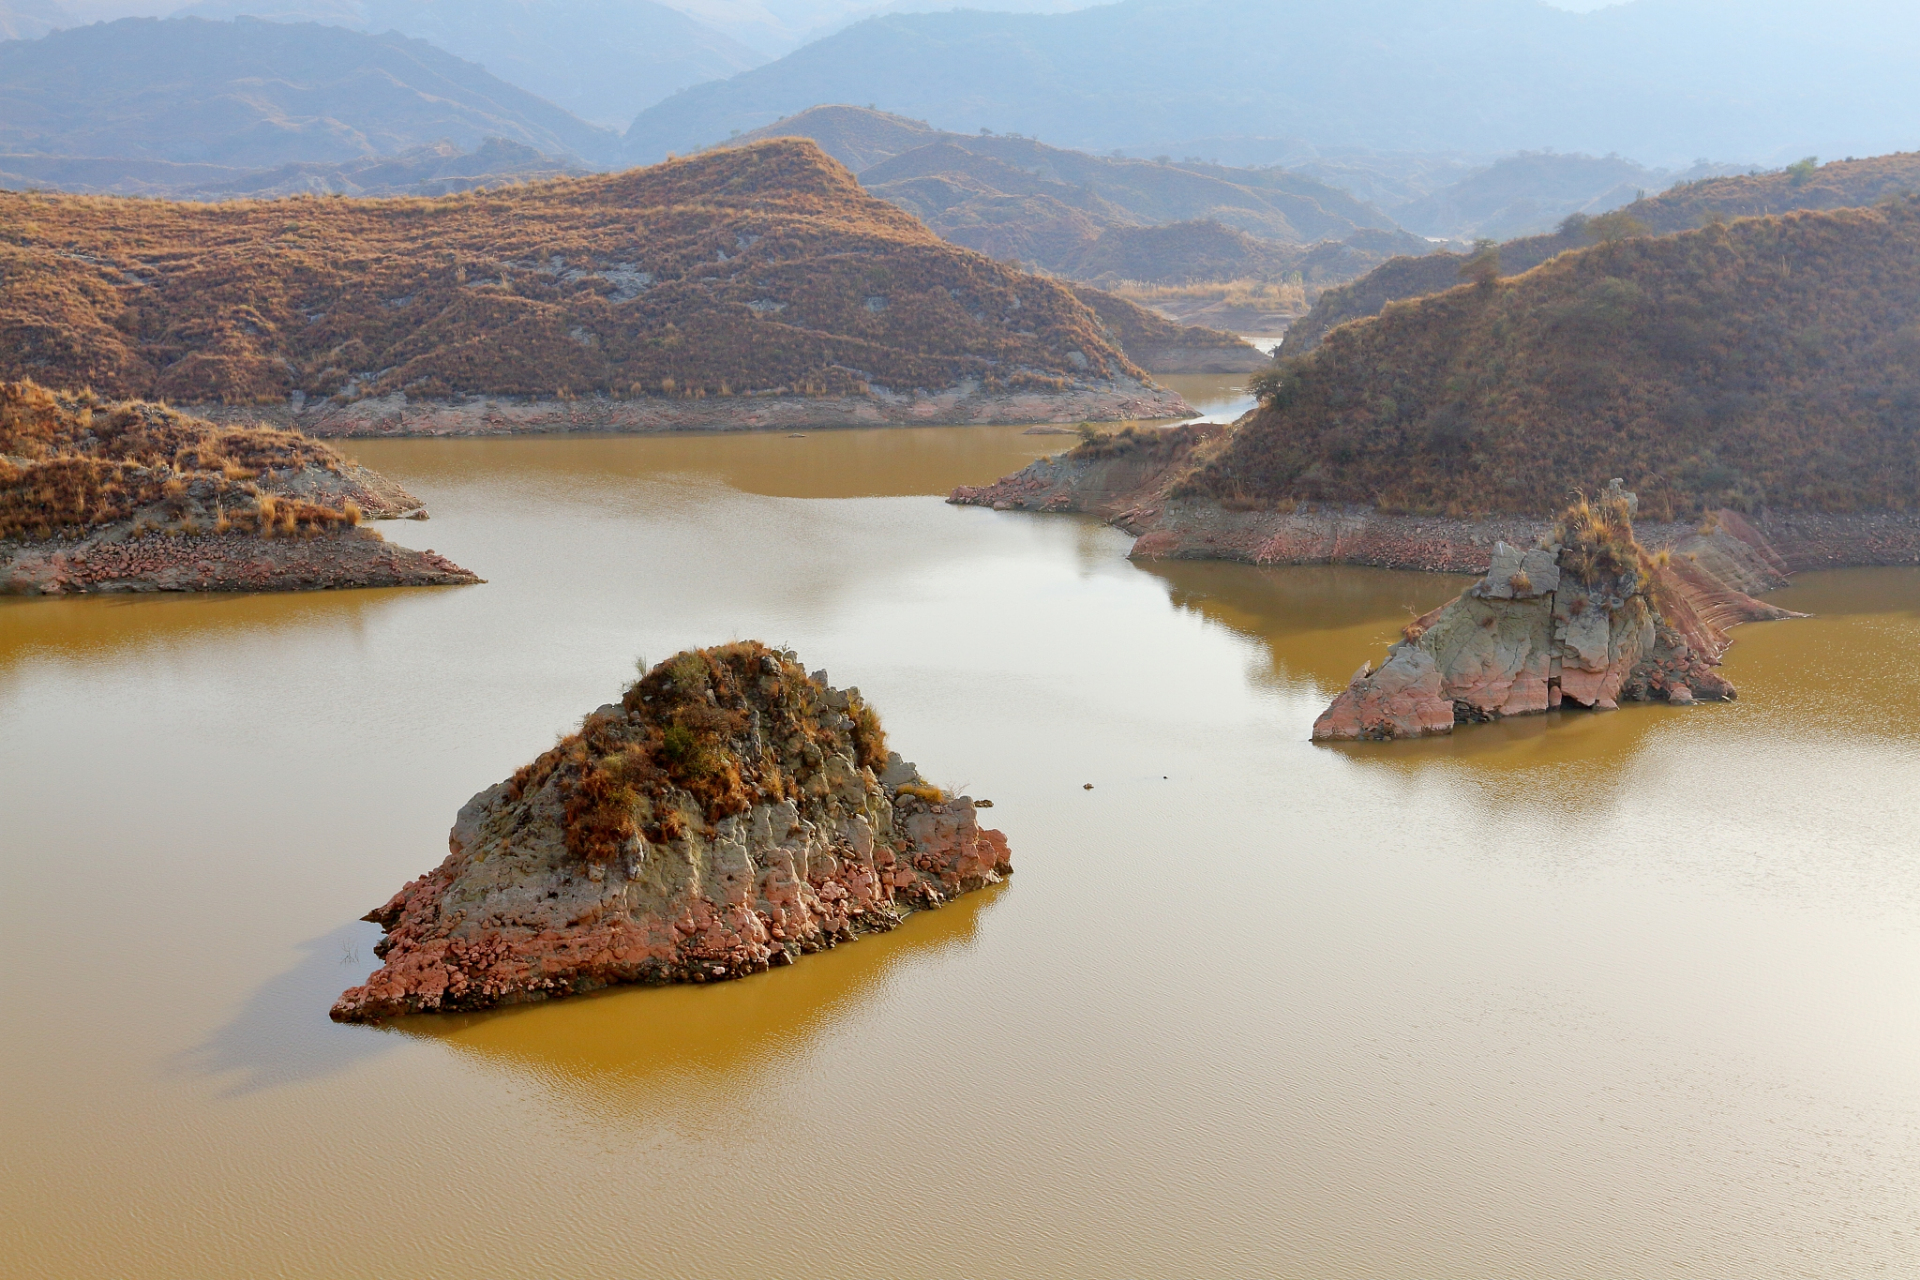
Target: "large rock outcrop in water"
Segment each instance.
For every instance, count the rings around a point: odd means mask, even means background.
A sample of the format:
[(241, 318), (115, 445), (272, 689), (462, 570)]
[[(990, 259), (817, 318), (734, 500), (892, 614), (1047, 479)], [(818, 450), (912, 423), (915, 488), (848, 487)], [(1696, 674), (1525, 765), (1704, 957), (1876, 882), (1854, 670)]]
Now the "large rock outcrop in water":
[(654, 668), (555, 747), (460, 809), (445, 862), (366, 917), (388, 931), (376, 950), (386, 965), (334, 1004), (333, 1019), (360, 1022), (429, 1011), (468, 1010), (555, 997), (622, 983), (707, 982), (755, 973), (866, 932), (891, 929), (912, 909), (935, 907), (1012, 872), (1005, 838), (978, 826), (972, 799), (946, 796), (887, 748), (877, 717), (855, 689), (836, 690), (787, 652), (750, 642), (684, 653)]
[(1740, 622), (1797, 616), (1755, 600), (1713, 572), (1748, 581), (1770, 571), (1736, 539), (1701, 536), (1699, 553), (1649, 555), (1635, 539), (1631, 521), (1636, 499), (1616, 482), (1603, 499), (1575, 504), (1530, 550), (1497, 543), (1487, 575), (1460, 596), (1412, 623), (1378, 669), (1365, 666), (1313, 725), (1315, 740), (1379, 740), (1450, 733), (1456, 723), (1543, 712), (1564, 705), (1613, 710), (1623, 700), (1729, 700), (1736, 691), (1716, 670), (1729, 643), (1725, 629)]

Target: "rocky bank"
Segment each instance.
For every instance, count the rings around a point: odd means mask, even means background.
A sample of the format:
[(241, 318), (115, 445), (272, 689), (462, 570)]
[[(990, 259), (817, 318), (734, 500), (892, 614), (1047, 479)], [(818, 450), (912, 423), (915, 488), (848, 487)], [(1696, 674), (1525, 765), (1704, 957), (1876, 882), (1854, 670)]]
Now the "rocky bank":
[(1451, 733), (1456, 724), (1543, 712), (1565, 705), (1610, 711), (1627, 700), (1677, 703), (1732, 699), (1736, 691), (1716, 670), (1729, 643), (1726, 629), (1740, 622), (1796, 616), (1757, 601), (1715, 573), (1716, 568), (1737, 580), (1765, 583), (1781, 571), (1762, 548), (1721, 530), (1700, 533), (1696, 551), (1650, 555), (1635, 538), (1631, 520), (1636, 501), (1615, 482), (1606, 497), (1570, 507), (1531, 548), (1495, 543), (1486, 575), (1455, 599), (1410, 624), (1379, 666), (1365, 665), (1312, 727), (1315, 740), (1380, 740)]
[(989, 392), (970, 382), (936, 391), (894, 394), (877, 388), (864, 395), (744, 395), (698, 398), (584, 396), (567, 400), (485, 395), (456, 399), (413, 399), (397, 394), (346, 401), (306, 401), (262, 407), (199, 406), (193, 411), (216, 421), (265, 421), (318, 438), (365, 436), (456, 436), (580, 432), (635, 434), (678, 432), (764, 431), (912, 425), (976, 425), (1154, 420), (1192, 416), (1195, 411), (1177, 393), (1143, 382), (1121, 379), (1075, 385), (1059, 391)]
[(588, 715), (579, 731), (462, 807), (450, 834), (448, 858), (366, 917), (387, 931), (377, 950), (385, 966), (333, 1005), (334, 1020), (356, 1022), (540, 1000), (619, 984), (718, 981), (762, 971), (865, 933), (892, 929), (912, 910), (932, 908), (1012, 873), (1005, 837), (977, 825), (974, 800), (940, 793), (888, 747), (877, 717), (856, 689), (835, 689), (824, 671), (808, 674), (791, 653), (748, 642), (681, 654), (647, 672), (621, 699)]
[[(1212, 498), (1177, 496), (1178, 484), (1233, 428), (1181, 426), (1098, 435), (1064, 454), (1039, 460), (991, 485), (958, 487), (948, 500), (958, 505), (1095, 515), (1135, 537), (1130, 555), (1144, 559), (1226, 559), (1258, 564), (1344, 563), (1386, 568), (1481, 573), (1497, 541), (1526, 547), (1553, 526), (1552, 518), (1523, 516), (1462, 517), (1392, 513), (1365, 506), (1328, 503), (1237, 504)], [(1764, 509), (1746, 515), (1724, 510), (1711, 514), (1709, 524), (1740, 531), (1740, 539), (1787, 572), (1848, 566), (1920, 564), (1920, 513), (1897, 511), (1818, 513)], [(1680, 545), (1700, 530), (1696, 521), (1640, 522), (1641, 543), (1654, 550)]]
[(0, 384), (0, 594), (50, 595), (93, 592), (310, 590), (341, 587), (450, 585), (479, 582), (476, 576), (434, 553), (393, 546), (360, 523), (365, 518), (427, 518), (423, 504), (397, 484), (298, 434), (250, 426), (221, 426), (156, 405), (53, 393), (30, 383)]

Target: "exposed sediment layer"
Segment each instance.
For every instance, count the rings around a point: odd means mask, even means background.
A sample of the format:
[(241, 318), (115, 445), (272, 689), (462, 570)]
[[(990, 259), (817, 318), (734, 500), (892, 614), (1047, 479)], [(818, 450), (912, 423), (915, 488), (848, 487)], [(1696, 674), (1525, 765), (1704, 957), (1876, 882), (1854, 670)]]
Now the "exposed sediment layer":
[[(1168, 497), (1170, 489), (1191, 464), (1192, 450), (1211, 437), (1197, 435), (1162, 449), (1138, 449), (1118, 456), (1090, 457), (1070, 453), (1040, 460), (992, 485), (958, 487), (949, 499), (956, 504), (1097, 515), (1136, 538), (1130, 555), (1144, 559), (1227, 559), (1262, 564), (1346, 563), (1376, 567), (1462, 573), (1481, 573), (1496, 542), (1528, 546), (1553, 523), (1549, 518), (1420, 516), (1388, 513), (1361, 506), (1304, 503), (1289, 510), (1237, 509), (1213, 499)], [(1758, 537), (1741, 539), (1779, 573), (1845, 566), (1920, 564), (1920, 514), (1907, 512), (1821, 513), (1763, 511), (1747, 515), (1720, 511), (1712, 519)], [(1654, 550), (1688, 543), (1700, 526), (1695, 522), (1646, 522), (1636, 525), (1642, 544)], [(1743, 591), (1766, 590), (1785, 581), (1767, 583), (1757, 578), (1743, 578)]]
[(157, 534), (133, 535), (124, 529), (80, 539), (58, 539), (25, 543), (0, 541), (0, 594), (51, 595), (180, 591), (288, 591), (370, 587), (466, 585), (482, 579), (435, 553), (394, 546), (369, 529), (350, 528), (271, 540), (252, 533), (180, 535)]
[(459, 811), (445, 861), (366, 917), (388, 931), (376, 950), (386, 965), (335, 1003), (332, 1018), (352, 1022), (535, 1001), (625, 983), (707, 982), (741, 977), (897, 924), (912, 910), (932, 908), (1012, 873), (1006, 839), (978, 825), (972, 799), (944, 795), (886, 747), (877, 719), (855, 689), (834, 689), (823, 671), (807, 674), (791, 654), (750, 642), (684, 653), (660, 665), (516, 776), (482, 792)]
[(842, 396), (739, 396), (698, 399), (584, 397), (562, 400), (489, 396), (457, 400), (410, 400), (398, 394), (340, 403), (330, 401), (262, 407), (199, 406), (192, 411), (216, 421), (265, 421), (316, 437), (468, 436), (573, 432), (634, 433), (746, 431), (906, 425), (982, 425), (1156, 420), (1192, 416), (1195, 410), (1174, 391), (1128, 380), (1088, 385), (1058, 392), (987, 392), (965, 385), (931, 393)]
[[(1452, 733), (1455, 724), (1546, 712), (1564, 705), (1611, 711), (1624, 701), (1664, 700), (1678, 705), (1737, 696), (1717, 670), (1728, 645), (1727, 628), (1741, 622), (1797, 616), (1762, 603), (1716, 578), (1697, 557), (1651, 555), (1634, 539), (1632, 497), (1617, 486), (1597, 503), (1578, 502), (1530, 549), (1496, 543), (1486, 575), (1458, 597), (1411, 623), (1377, 669), (1364, 665), (1312, 727), (1315, 740), (1380, 740)], [(1729, 534), (1705, 559), (1749, 568), (1755, 558), (1736, 549), (1747, 544)]]

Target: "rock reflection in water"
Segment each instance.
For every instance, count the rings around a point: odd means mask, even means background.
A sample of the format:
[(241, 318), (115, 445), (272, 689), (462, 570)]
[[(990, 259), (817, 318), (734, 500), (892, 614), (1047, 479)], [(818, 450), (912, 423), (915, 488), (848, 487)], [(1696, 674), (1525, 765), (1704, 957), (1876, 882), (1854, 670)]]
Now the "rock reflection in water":
[(856, 1016), (897, 971), (974, 944), (982, 915), (1013, 888), (1016, 879), (959, 897), (937, 910), (917, 912), (890, 933), (868, 935), (780, 968), (739, 980), (708, 985), (615, 988), (584, 996), (478, 1013), (410, 1017), (389, 1024), (392, 1031), (445, 1045), (484, 1064), (523, 1072), (614, 1109), (652, 1108), (662, 1087), (728, 1090), (747, 1086), (757, 1073), (802, 1054), (841, 1023)]

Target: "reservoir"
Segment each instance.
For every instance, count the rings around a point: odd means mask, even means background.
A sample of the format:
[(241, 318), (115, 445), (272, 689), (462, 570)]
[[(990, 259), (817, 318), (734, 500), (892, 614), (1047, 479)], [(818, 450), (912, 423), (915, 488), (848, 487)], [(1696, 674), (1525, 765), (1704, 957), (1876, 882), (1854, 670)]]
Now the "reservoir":
[[(1315, 748), (1310, 723), (1356, 668), (1465, 580), (1346, 567), (1128, 562), (1128, 538), (1085, 519), (945, 506), (942, 497), (1072, 443), (1010, 427), (763, 435), (346, 441), (346, 450), (427, 500), (433, 520), (380, 526), (390, 540), (437, 550), (489, 580), (470, 589), (0, 601), (0, 1274), (11, 1277), (926, 1276), (1776, 1276), (1898, 1274), (1920, 1270), (1920, 681), (1920, 570), (1810, 572), (1768, 599), (1814, 617), (1741, 627), (1726, 666), (1738, 703), (1539, 716), (1407, 744)], [(455, 811), (677, 649), (749, 637), (787, 646), (872, 700), (897, 747), (936, 783), (993, 800), (1017, 874), (899, 928), (737, 983), (637, 990), (376, 1029), (331, 1024), (328, 1004), (377, 965), (365, 913), (441, 860)], [(1244, 401), (1223, 380), (1170, 380), (1205, 410), (1229, 418)]]

